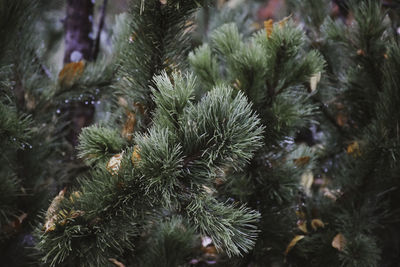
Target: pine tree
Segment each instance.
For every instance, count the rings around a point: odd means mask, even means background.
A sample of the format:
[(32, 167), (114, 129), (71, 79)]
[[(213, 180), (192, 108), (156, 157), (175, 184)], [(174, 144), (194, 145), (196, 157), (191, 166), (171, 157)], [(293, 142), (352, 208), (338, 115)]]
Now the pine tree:
[[(260, 6), (260, 1), (216, 1), (218, 8), (210, 8), (207, 1), (171, 0), (131, 1), (128, 14), (118, 16), (113, 31), (113, 55), (109, 57), (89, 55), (86, 59), (68, 63), (57, 73), (47, 64), (53, 53), (40, 46), (37, 26), (44, 22), (41, 12), (56, 5), (54, 1), (0, 0), (0, 144), (2, 162), (0, 170), (0, 263), (9, 266), (199, 266), (215, 263), (220, 266), (397, 266), (399, 260), (399, 176), (400, 62), (398, 1), (381, 2), (377, 0), (353, 1), (320, 0), (288, 1), (286, 8), (292, 15), (277, 21), (255, 22), (252, 17)], [(71, 134), (76, 103), (90, 103), (102, 99), (96, 107), (93, 125), (82, 130), (77, 149), (73, 144), (80, 126)], [(210, 237), (211, 246), (201, 245)], [(207, 253), (214, 257), (207, 263)]]
[(300, 176), (308, 177), (313, 166), (313, 152), (304, 145), (296, 145), (295, 140), (296, 132), (313, 123), (318, 108), (312, 104), (310, 91), (315, 90), (309, 81), (320, 75), (325, 64), (319, 53), (314, 50), (308, 51), (305, 41), (304, 33), (288, 19), (274, 24), (272, 20), (265, 22), (265, 29), (257, 32), (247, 40), (243, 39), (235, 24), (225, 24), (211, 33), (210, 42), (199, 47), (189, 57), (192, 68), (199, 77), (203, 88), (211, 88), (216, 85), (227, 84), (235, 87), (236, 91), (244, 93), (253, 103), (255, 111), (261, 116), (261, 120), (266, 129), (264, 133), (264, 146), (258, 150), (248, 167), (240, 172), (230, 169), (225, 170), (226, 182), (220, 186), (225, 196), (249, 203), (251, 207), (260, 211), (262, 218), (259, 224), (261, 232), (254, 250), (242, 260), (238, 259), (233, 261), (244, 266), (251, 264), (259, 266), (267, 266), (278, 263), (283, 263), (284, 250), (293, 236), (293, 229), (296, 222), (295, 206), (301, 204), (300, 183)]
[[(34, 26), (39, 17), (39, 10), (45, 6), (34, 1), (17, 1), (1, 0), (0, 5), (0, 135), (1, 164), (0, 169), (0, 262), (6, 266), (19, 266), (26, 265), (29, 258), (26, 247), (32, 248), (34, 242), (31, 234), (32, 225), (36, 224), (36, 217), (38, 213), (46, 204), (49, 187), (45, 186), (53, 182), (58, 170), (59, 154), (54, 150), (59, 146), (60, 136), (51, 131), (55, 126), (55, 121), (52, 116), (55, 112), (47, 98), (50, 87), (50, 80), (46, 69), (39, 59), (42, 55), (38, 51), (37, 40), (34, 36), (35, 28)], [(49, 168), (50, 164), (55, 168)]]
[(119, 80), (115, 86), (118, 90), (119, 106), (115, 110), (115, 114), (126, 113), (123, 122), (117, 115), (115, 120), (85, 128), (80, 137), (79, 154), (91, 168), (90, 173), (81, 179), (76, 187), (60, 193), (52, 202), (46, 213), (45, 222), (37, 231), (40, 239), (37, 247), (42, 254), (42, 262), (52, 266), (101, 266), (124, 263), (135, 266), (170, 266), (187, 265), (198, 244), (198, 235), (208, 235), (213, 239), (215, 246), (230, 255), (237, 255), (247, 252), (253, 246), (257, 232), (255, 224), (259, 217), (258, 213), (240, 204), (217, 199), (213, 194), (214, 181), (225, 168), (243, 169), (261, 143), (262, 126), (244, 95), (236, 92), (227, 85), (217, 85), (200, 98), (201, 91), (196, 78), (185, 70), (190, 17), (200, 4), (194, 1), (135, 1), (131, 6), (128, 26), (121, 38)]
[[(79, 73), (65, 69), (58, 75), (50, 62), (53, 52), (49, 47), (42, 48), (43, 42), (50, 46), (56, 41), (47, 42), (46, 36), (52, 34), (46, 31), (48, 24), (55, 23), (44, 16), (59, 8), (59, 1), (17, 1), (1, 0), (0, 5), (0, 132), (1, 139), (0, 146), (2, 162), (0, 169), (1, 184), (0, 227), (0, 261), (3, 266), (23, 266), (36, 263), (33, 248), (36, 241), (32, 234), (38, 215), (48, 204), (49, 196), (60, 190), (67, 184), (71, 183), (75, 175), (83, 171), (80, 164), (70, 160), (73, 148), (67, 141), (67, 128), (71, 123), (66, 113), (66, 103), (75, 98), (94, 94), (95, 88), (102, 93), (109, 83), (111, 70), (107, 67), (87, 64), (86, 69), (76, 69)], [(96, 63), (105, 62), (102, 58)]]
[[(321, 84), (319, 94), (315, 100), (324, 107), (321, 119), (321, 130), (324, 136), (319, 161), (319, 172), (328, 185), (316, 186), (313, 196), (306, 200), (307, 211), (303, 216), (309, 217), (316, 213), (324, 223), (325, 227), (316, 231), (309, 231), (302, 240), (298, 242), (291, 253), (293, 266), (395, 266), (399, 263), (398, 214), (398, 184), (399, 170), (397, 161), (399, 152), (398, 123), (399, 84), (398, 75), (400, 54), (397, 29), (398, 19), (395, 15), (399, 7), (397, 3), (382, 4), (378, 1), (354, 1), (347, 4), (350, 17), (335, 21), (329, 17), (322, 20), (312, 20), (305, 22), (310, 34), (310, 40), (321, 52), (327, 60), (327, 78)], [(343, 20), (350, 22), (344, 25)], [(318, 12), (328, 12), (322, 9)]]

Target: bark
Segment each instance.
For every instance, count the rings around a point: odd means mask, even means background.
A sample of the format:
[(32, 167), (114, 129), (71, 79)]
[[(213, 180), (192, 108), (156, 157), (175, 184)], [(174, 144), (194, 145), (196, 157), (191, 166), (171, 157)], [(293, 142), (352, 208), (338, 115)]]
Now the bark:
[[(93, 50), (94, 42), (91, 36), (93, 28), (93, 19), (94, 1), (90, 0), (67, 0), (65, 27), (65, 45), (64, 64), (65, 64), (82, 60), (89, 61), (93, 61)], [(78, 136), (80, 133), (82, 128), (91, 124), (93, 120), (95, 108), (94, 105), (78, 101), (70, 103), (68, 108), (69, 114), (68, 118), (71, 122), (71, 129), (68, 134), (67, 138), (74, 146), (78, 144)]]
[[(67, 0), (66, 16), (65, 25), (65, 45), (66, 45), (64, 57), (64, 63), (68, 63), (72, 61), (78, 61), (82, 59), (89, 61), (92, 60), (93, 40), (90, 36), (93, 28), (93, 13), (94, 5), (91, 0)], [(71, 55), (75, 52), (73, 60), (71, 59)], [(81, 58), (79, 59), (78, 55), (81, 55)]]

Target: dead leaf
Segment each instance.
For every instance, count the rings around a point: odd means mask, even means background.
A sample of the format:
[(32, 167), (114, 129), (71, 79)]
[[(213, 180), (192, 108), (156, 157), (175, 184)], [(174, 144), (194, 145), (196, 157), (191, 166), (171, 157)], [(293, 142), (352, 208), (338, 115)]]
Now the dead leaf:
[(353, 157), (361, 156), (361, 152), (360, 150), (359, 143), (356, 141), (352, 142), (352, 143), (348, 145), (347, 150), (347, 154), (352, 155), (353, 155)]
[(63, 210), (61, 211), (60, 211), (58, 216), (57, 219), (57, 224), (62, 226), (66, 224), (68, 220), (69, 219), (73, 219), (78, 217), (84, 214), (84, 211), (78, 210), (74, 210), (66, 211), (68, 210)]
[(112, 157), (107, 164), (106, 168), (113, 176), (118, 174), (119, 169), (120, 167), (124, 152), (117, 154)]
[(79, 191), (75, 191), (72, 193), (71, 194), (69, 198), (72, 203), (74, 203), (75, 199), (80, 198), (81, 194)]
[(342, 195), (342, 191), (341, 193), (340, 189), (335, 190), (331, 190), (327, 188), (324, 188), (323, 191), (324, 192), (324, 196), (333, 200), (334, 201), (336, 201), (338, 197), (340, 197)]
[(292, 16), (292, 14), (290, 14), (290, 15), (284, 18), (278, 22), (279, 28), (282, 29), (287, 22)]
[(113, 263), (115, 266), (120, 267), (125, 267), (125, 265), (114, 258), (109, 258), (109, 261)]
[(333, 247), (339, 250), (339, 251), (343, 251), (344, 248), (346, 244), (346, 240), (343, 234), (339, 233), (333, 238), (332, 243), (332, 247)]
[(36, 107), (36, 102), (34, 96), (30, 94), (27, 92), (25, 92), (24, 97), (27, 109), (31, 111), (32, 110)]
[(313, 219), (311, 222), (311, 227), (312, 227), (314, 231), (318, 229), (319, 228), (324, 228), (325, 226), (325, 225), (322, 220), (318, 219)]
[(301, 185), (304, 187), (305, 191), (306, 194), (309, 195), (311, 194), (311, 187), (314, 181), (314, 177), (312, 172), (309, 170), (308, 170), (302, 174), (301, 179)]
[(319, 72), (311, 76), (310, 81), (310, 86), (311, 92), (315, 91), (317, 87), (317, 85), (320, 81), (321, 77), (321, 72)]
[(239, 79), (236, 79), (234, 83), (233, 82), (233, 87), (238, 90), (241, 90), (241, 83)]
[(133, 43), (137, 37), (137, 35), (135, 32), (130, 36), (129, 37), (129, 43)]
[(361, 49), (358, 49), (357, 51), (357, 55), (361, 56), (365, 56), (365, 51)]
[(61, 87), (65, 88), (69, 88), (70, 87), (82, 76), (84, 69), (85, 65), (84, 61), (81, 61), (77, 62), (73, 62), (66, 64), (60, 72), (58, 78), (59, 83)]
[(285, 251), (285, 255), (287, 255), (290, 251), (297, 243), (298, 242), (306, 236), (302, 235), (296, 235), (290, 242)]
[(55, 224), (57, 220), (57, 215), (59, 206), (61, 202), (64, 198), (64, 195), (66, 191), (66, 188), (64, 188), (64, 189), (60, 191), (58, 195), (53, 199), (47, 211), (46, 212), (46, 221), (44, 227), (45, 233), (55, 230), (56, 225)]
[(136, 118), (136, 114), (131, 112), (127, 110), (127, 117), (126, 121), (122, 130), (122, 136), (128, 140), (131, 141), (135, 127), (137, 122)]
[(273, 29), (273, 20), (271, 19), (264, 21), (264, 26), (266, 33), (267, 38), (269, 38), (272, 33)]
[(299, 167), (306, 165), (308, 162), (309, 164), (309, 162), (311, 158), (308, 156), (304, 156), (293, 160), (294, 163)]
[(119, 97), (118, 99), (118, 103), (121, 107), (126, 108), (128, 108), (128, 104), (127, 100), (122, 97)]
[(140, 161), (141, 157), (139, 152), (139, 148), (136, 144), (134, 147), (134, 150), (131, 157), (131, 161), (134, 166), (136, 166), (139, 161)]
[(347, 118), (341, 111), (337, 116), (336, 119), (337, 124), (342, 127), (346, 124), (347, 124), (348, 119)]
[(14, 229), (16, 229), (20, 227), (23, 221), (27, 218), (28, 214), (26, 213), (22, 213), (21, 215), (16, 218), (13, 222), (12, 221), (10, 226)]
[(137, 109), (142, 115), (145, 114), (145, 109), (143, 105), (144, 104), (138, 103), (140, 102), (135, 102), (134, 105), (135, 109), (136, 107)]
[(302, 231), (302, 232), (307, 234), (308, 233), (307, 226), (307, 221), (305, 220), (298, 220), (297, 225), (298, 225), (298, 229)]

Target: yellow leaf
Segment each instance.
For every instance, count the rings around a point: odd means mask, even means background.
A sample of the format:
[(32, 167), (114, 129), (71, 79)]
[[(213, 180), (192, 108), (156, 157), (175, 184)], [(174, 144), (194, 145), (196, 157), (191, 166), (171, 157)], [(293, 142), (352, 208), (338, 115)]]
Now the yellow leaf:
[(347, 150), (347, 154), (353, 155), (353, 157), (361, 156), (361, 154), (359, 144), (357, 141), (356, 141), (352, 142), (352, 143), (348, 145)]
[(333, 247), (339, 250), (339, 251), (343, 251), (344, 248), (346, 244), (346, 240), (344, 236), (342, 235), (344, 234), (339, 233), (333, 238), (332, 243), (332, 247)]
[(131, 161), (134, 166), (137, 165), (138, 161), (139, 162), (141, 158), (139, 151), (139, 148), (136, 144), (134, 147), (134, 150), (131, 157)]
[(117, 175), (119, 170), (120, 166), (123, 156), (124, 152), (117, 154), (112, 157), (107, 164), (106, 169), (113, 175)]
[(314, 181), (314, 177), (312, 172), (309, 170), (308, 170), (302, 174), (301, 179), (301, 185), (304, 187), (305, 191), (306, 194), (309, 195), (311, 194), (311, 187)]
[(66, 64), (60, 72), (59, 75), (58, 80), (60, 85), (65, 88), (69, 88), (70, 87), (82, 76), (85, 65), (84, 61), (80, 61), (78, 62), (73, 62)]
[(268, 39), (272, 33), (273, 29), (273, 21), (274, 20), (270, 19), (266, 21), (264, 21), (264, 26), (266, 33)]
[(285, 255), (287, 255), (290, 251), (297, 243), (299, 241), (305, 237), (304, 235), (296, 235), (290, 242), (285, 251)]
[(322, 220), (318, 219), (314, 219), (311, 221), (311, 225), (314, 231), (318, 229), (319, 228), (324, 228), (325, 226), (325, 225)]
[(308, 233), (307, 226), (307, 221), (300, 220), (297, 222), (298, 228), (299, 229), (303, 232), (306, 233)]

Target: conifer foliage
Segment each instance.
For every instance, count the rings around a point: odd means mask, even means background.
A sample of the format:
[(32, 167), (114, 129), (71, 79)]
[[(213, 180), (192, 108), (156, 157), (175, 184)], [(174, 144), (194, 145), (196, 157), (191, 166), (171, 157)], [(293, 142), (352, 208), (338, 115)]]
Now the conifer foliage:
[[(134, 122), (127, 116), (127, 122), (136, 126), (136, 113), (148, 116), (146, 131), (140, 131), (138, 127), (122, 127), (125, 133), (99, 125), (86, 128), (80, 136), (79, 154), (93, 169), (86, 177), (82, 178), (75, 190), (63, 191), (54, 199), (47, 212), (43, 229), (38, 231), (40, 238), (38, 245), (44, 263), (54, 266), (104, 266), (114, 261), (137, 266), (175, 266), (188, 263), (196, 243), (196, 234), (209, 235), (217, 248), (225, 251), (229, 255), (239, 255), (250, 250), (257, 235), (256, 224), (260, 214), (242, 205), (219, 200), (212, 193), (215, 180), (224, 168), (242, 169), (261, 145), (263, 128), (260, 121), (243, 94), (235, 92), (228, 85), (217, 85), (200, 99), (196, 98), (199, 86), (195, 77), (189, 73), (183, 73), (178, 69), (164, 72), (166, 62), (173, 62), (182, 54), (182, 49), (171, 45), (184, 37), (185, 22), (198, 5), (195, 1), (146, 1), (131, 3), (132, 28), (129, 28), (120, 72), (121, 80), (116, 86), (122, 89), (119, 94), (121, 106), (134, 116)], [(142, 32), (144, 24), (149, 32)]]
[(264, 133), (264, 146), (258, 150), (248, 167), (241, 171), (226, 169), (227, 181), (220, 187), (227, 197), (233, 197), (238, 200), (247, 202), (251, 207), (260, 211), (262, 218), (259, 224), (261, 232), (255, 249), (242, 260), (238, 259), (241, 264), (283, 262), (284, 250), (291, 238), (296, 218), (295, 207), (299, 203), (300, 191), (299, 177), (306, 175), (313, 166), (311, 158), (313, 152), (305, 146), (299, 146), (294, 143), (296, 132), (314, 121), (318, 106), (312, 105), (309, 80), (320, 75), (323, 70), (324, 60), (316, 50), (307, 51), (304, 33), (288, 19), (276, 23), (271, 20), (265, 23), (265, 29), (257, 32), (247, 40), (243, 40), (235, 24), (226, 24), (212, 32), (210, 44), (204, 44), (189, 55), (191, 65), (205, 88), (210, 88), (217, 84), (227, 84), (235, 87), (236, 92), (245, 94), (253, 102), (255, 111), (259, 114), (266, 129)]
[(33, 246), (32, 225), (36, 224), (37, 213), (46, 205), (47, 197), (47, 185), (57, 171), (57, 168), (51, 169), (49, 165), (57, 166), (57, 156), (54, 150), (58, 145), (58, 136), (48, 130), (54, 126), (51, 115), (53, 111), (46, 102), (49, 86), (49, 79), (39, 61), (40, 53), (37, 53), (37, 41), (34, 37), (34, 25), (38, 18), (38, 10), (44, 6), (35, 1), (17, 1), (1, 0), (0, 5), (0, 148), (1, 154), (0, 179), (0, 261), (6, 266), (19, 266), (27, 264), (28, 254), (25, 248)]
[[(131, 0), (127, 14), (119, 15), (113, 29), (112, 56), (107, 58), (100, 54), (90, 62), (82, 61), (67, 63), (58, 74), (46, 67), (49, 54), (41, 48), (35, 32), (40, 28), (41, 11), (49, 7), (52, 1), (0, 0), (0, 265), (11, 266), (161, 266), (293, 266), (362, 267), (397, 266), (399, 261), (400, 145), (400, 84), (399, 1), (365, 0), (361, 1), (287, 0), (285, 5), (292, 14), (282, 19), (251, 23), (250, 13), (261, 6), (256, 1), (218, 1), (214, 10), (208, 0)], [(85, 96), (93, 100), (102, 97), (101, 104), (92, 106), (94, 124), (81, 130), (78, 146), (67, 142), (71, 103), (85, 101)], [(201, 32), (204, 42), (193, 48), (193, 37)], [(103, 17), (108, 1), (104, 1), (100, 30), (106, 21)], [(196, 13), (203, 17), (196, 34)], [(98, 30), (98, 43), (105, 31)], [(83, 20), (93, 22), (93, 16)]]

